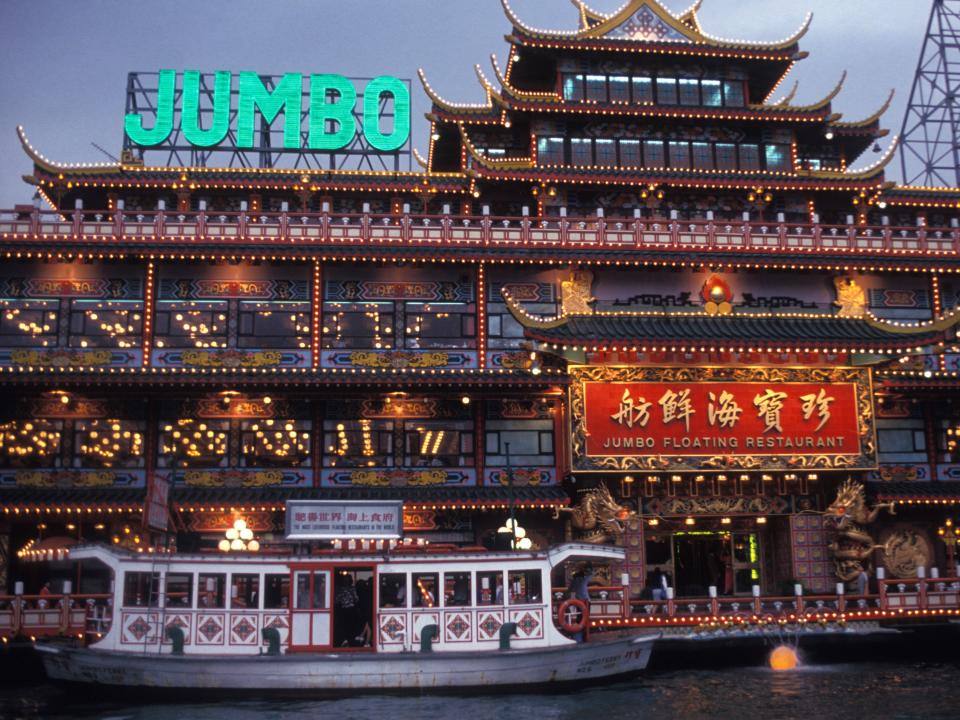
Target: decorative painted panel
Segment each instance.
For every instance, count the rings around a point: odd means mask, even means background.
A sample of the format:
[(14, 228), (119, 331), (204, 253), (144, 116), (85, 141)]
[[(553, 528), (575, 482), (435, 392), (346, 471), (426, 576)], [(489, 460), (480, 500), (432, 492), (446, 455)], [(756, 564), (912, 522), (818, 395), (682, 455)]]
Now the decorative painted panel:
[(230, 626), (229, 640), (228, 645), (238, 645), (255, 646), (259, 644), (260, 631), (258, 614), (254, 613), (231, 613), (229, 620)]
[(0, 470), (0, 487), (60, 488), (145, 487), (145, 470), (112, 470), (108, 469), (94, 470), (31, 469), (9, 470)]
[(833, 591), (835, 587), (834, 565), (829, 547), (831, 529), (826, 526), (824, 518), (819, 515), (792, 515), (790, 519), (792, 552), (793, 558), (793, 575), (809, 592), (824, 593)]
[(383, 613), (381, 612), (378, 617), (378, 621), (379, 644), (382, 646), (402, 646), (408, 643), (407, 634), (407, 622), (406, 613)]
[(159, 639), (160, 619), (159, 613), (155, 611), (123, 611), (121, 615), (121, 644), (143, 645), (156, 643)]
[(473, 639), (473, 614), (468, 610), (466, 611), (448, 611), (443, 613), (443, 637), (445, 642), (454, 643), (470, 643)]
[(537, 607), (528, 609), (522, 608), (515, 609), (510, 608), (508, 613), (509, 621), (517, 624), (517, 636), (521, 639), (542, 639), (544, 636), (544, 631), (543, 624), (544, 620), (542, 608)]
[(481, 610), (477, 610), (477, 634), (478, 640), (499, 640), (499, 631), (504, 621), (504, 612), (501, 610)]
[(353, 350), (346, 351), (335, 350), (321, 352), (321, 366), (333, 368), (352, 368), (435, 369), (474, 369), (478, 367), (478, 355), (475, 351), (441, 350)]
[(197, 616), (196, 627), (196, 645), (223, 645), (225, 638), (225, 619), (226, 617), (224, 613), (199, 613)]
[(457, 486), (476, 486), (476, 470), (472, 468), (445, 469), (441, 468), (417, 469), (385, 468), (367, 468), (365, 469), (324, 469), (321, 474), (321, 485), (337, 487), (352, 486), (381, 487)]

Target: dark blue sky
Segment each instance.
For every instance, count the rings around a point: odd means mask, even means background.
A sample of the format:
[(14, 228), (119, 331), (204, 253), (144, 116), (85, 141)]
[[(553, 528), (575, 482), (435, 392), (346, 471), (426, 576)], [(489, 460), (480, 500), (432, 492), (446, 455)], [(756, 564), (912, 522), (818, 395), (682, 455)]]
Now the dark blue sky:
[[(15, 127), (23, 124), (34, 147), (57, 162), (106, 162), (92, 142), (118, 156), (122, 138), (126, 73), (132, 70), (155, 71), (159, 68), (264, 72), (325, 72), (364, 77), (387, 74), (415, 79), (417, 67), (423, 67), (433, 86), (449, 100), (467, 102), (483, 99), (472, 68), (477, 63), (488, 69), (490, 52), (505, 60), (508, 23), (497, 0), (122, 0), (1, 0), (0, 17), (0, 208), (31, 200), (32, 190), (20, 178), (32, 169), (16, 138)], [(722, 37), (773, 40), (792, 34), (808, 11), (814, 12), (813, 26), (800, 45), (811, 55), (796, 66), (784, 88), (801, 81), (796, 103), (814, 102), (832, 89), (844, 68), (849, 71), (846, 85), (833, 107), (851, 120), (870, 115), (893, 87), (898, 95), (881, 123), (893, 133), (899, 132), (930, 8), (929, 0), (706, 0), (699, 16), (705, 31)], [(574, 29), (578, 16), (568, 0), (511, 0), (513, 9), (529, 26)], [(421, 119), (429, 104), (415, 80), (413, 144), (424, 152), (428, 143), (426, 122)], [(614, 11), (623, 0), (590, 0), (592, 8)], [(688, 6), (688, 0), (663, 0), (674, 13)], [(900, 172), (892, 163), (888, 175), (897, 180)], [(874, 162), (870, 150), (859, 164)]]

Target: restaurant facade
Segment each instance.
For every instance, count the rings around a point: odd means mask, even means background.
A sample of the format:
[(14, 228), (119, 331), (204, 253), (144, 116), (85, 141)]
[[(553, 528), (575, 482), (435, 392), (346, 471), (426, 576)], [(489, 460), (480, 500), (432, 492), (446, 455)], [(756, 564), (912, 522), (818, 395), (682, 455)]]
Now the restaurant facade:
[[(131, 147), (116, 164), (68, 165), (45, 158), (19, 130), (34, 169), (26, 179), (43, 203), (3, 212), (0, 222), (0, 503), (0, 588), (43, 577), (29, 559), (57, 553), (78, 540), (98, 540), (147, 552), (215, 549), (238, 518), (255, 533), (263, 553), (281, 548), (287, 499), (402, 500), (404, 533), (437, 544), (501, 546), (510, 513), (538, 547), (565, 539), (625, 544), (630, 591), (640, 595), (658, 567), (682, 594), (776, 592), (788, 584), (823, 593), (859, 566), (901, 578), (956, 562), (948, 533), (960, 494), (957, 325), (960, 321), (960, 189), (897, 186), (883, 174), (897, 147), (879, 123), (888, 102), (849, 121), (831, 108), (844, 82), (817, 102), (801, 105), (783, 79), (798, 60), (807, 23), (787, 39), (770, 43), (718, 39), (700, 27), (697, 4), (677, 15), (653, 0), (633, 0), (609, 16), (575, 0), (567, 31), (530, 28), (505, 2), (507, 53), (476, 72), (486, 103), (448, 101), (421, 72), (431, 130), (419, 170), (145, 163), (146, 150), (163, 142), (164, 116), (126, 115)], [(334, 76), (296, 76), (271, 84), (225, 73), (159, 72), (156, 93), (168, 93), (170, 127), (199, 148), (242, 142), (250, 121), (282, 128), (299, 152), (331, 153), (353, 110), (338, 108), (352, 92)], [(366, 92), (353, 127), (378, 153), (397, 152), (410, 100), (403, 84), (386, 80)], [(838, 516), (880, 504), (889, 506), (868, 524), (866, 549), (838, 530)], [(205, 81), (240, 99), (237, 112), (211, 89), (211, 115), (194, 117)], [(376, 116), (384, 104), (391, 109), (392, 132)]]

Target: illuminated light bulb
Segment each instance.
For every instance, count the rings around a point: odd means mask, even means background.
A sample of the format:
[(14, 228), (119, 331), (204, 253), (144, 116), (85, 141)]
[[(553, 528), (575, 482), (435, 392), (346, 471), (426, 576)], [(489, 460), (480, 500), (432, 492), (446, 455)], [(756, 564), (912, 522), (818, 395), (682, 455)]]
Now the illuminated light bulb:
[(260, 543), (255, 539), (248, 542), (247, 549), (253, 552), (259, 551), (260, 547)]
[(230, 544), (230, 549), (235, 551), (244, 549), (244, 545), (243, 541), (238, 538), (231, 541)]

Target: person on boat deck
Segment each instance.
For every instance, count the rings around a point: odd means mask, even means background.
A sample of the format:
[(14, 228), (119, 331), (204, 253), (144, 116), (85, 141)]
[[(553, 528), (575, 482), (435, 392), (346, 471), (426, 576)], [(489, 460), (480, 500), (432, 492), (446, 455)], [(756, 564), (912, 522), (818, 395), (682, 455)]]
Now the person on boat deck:
[(373, 601), (373, 594), (372, 581), (368, 579), (362, 579), (357, 582), (356, 586), (358, 598), (358, 631), (354, 639), (354, 643), (360, 646), (367, 647), (371, 646), (372, 631), (371, 624)]
[(359, 618), (358, 606), (359, 598), (354, 584), (352, 575), (347, 574), (338, 577), (340, 582), (335, 594), (334, 643), (337, 647), (349, 645), (350, 640), (355, 636)]
[[(568, 587), (568, 597), (582, 601), (589, 607), (589, 582), (593, 575), (593, 568), (591, 564), (587, 564), (575, 572)], [(582, 630), (573, 634), (573, 638), (578, 642), (583, 642), (586, 636)]]
[(656, 567), (653, 572), (651, 582), (652, 596), (653, 600), (662, 600), (666, 599), (666, 589), (668, 585), (666, 576), (660, 568)]
[(459, 575), (454, 582), (453, 592), (449, 602), (450, 605), (457, 607), (468, 605), (470, 601), (469, 584), (467, 575)]

